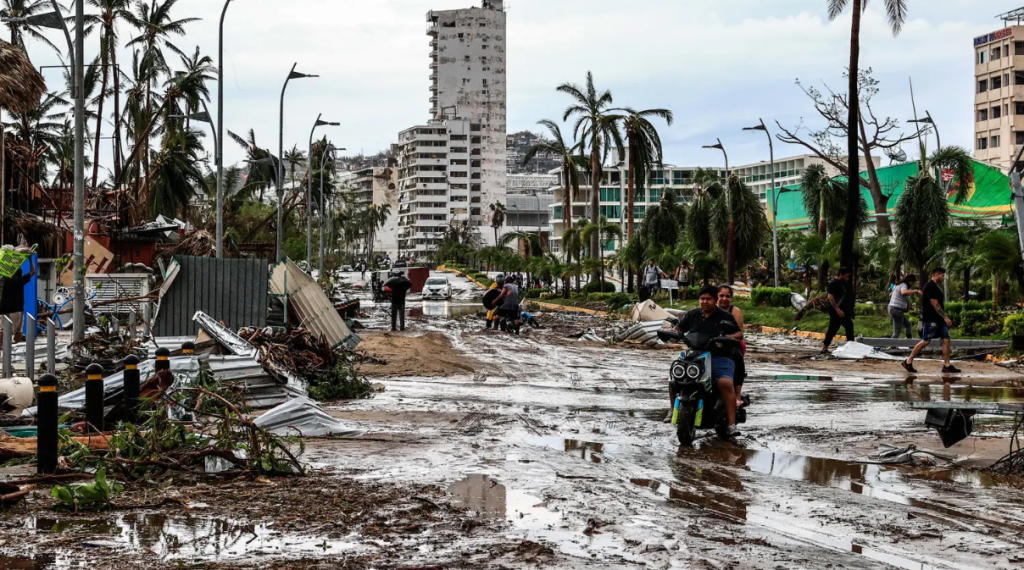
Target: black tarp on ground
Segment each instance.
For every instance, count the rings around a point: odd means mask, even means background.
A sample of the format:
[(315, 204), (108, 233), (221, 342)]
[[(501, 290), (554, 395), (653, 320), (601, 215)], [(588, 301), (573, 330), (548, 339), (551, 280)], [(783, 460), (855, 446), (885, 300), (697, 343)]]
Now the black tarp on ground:
[(184, 256), (175, 256), (172, 264), (177, 262), (178, 268), (168, 270), (169, 286), (165, 286), (154, 327), (154, 336), (188, 336), (198, 334), (199, 328), (192, 318), (197, 311), (203, 311), (218, 321), (223, 321), (229, 329), (235, 330), (249, 326), (258, 327), (267, 326), (269, 272), (267, 261), (256, 259), (222, 259)]

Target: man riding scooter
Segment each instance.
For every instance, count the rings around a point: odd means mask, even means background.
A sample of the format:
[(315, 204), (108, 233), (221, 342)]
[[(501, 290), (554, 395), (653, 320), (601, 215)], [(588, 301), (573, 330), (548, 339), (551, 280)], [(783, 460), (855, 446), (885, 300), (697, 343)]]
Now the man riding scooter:
[[(675, 327), (683, 334), (694, 332), (706, 334), (715, 337), (725, 336), (738, 339), (742, 338), (742, 334), (733, 315), (717, 306), (719, 289), (715, 286), (705, 286), (700, 291), (698, 297), (700, 307), (687, 312)], [(714, 348), (711, 353), (712, 378), (715, 378), (725, 409), (728, 426), (724, 435), (731, 437), (739, 434), (736, 425), (737, 400), (734, 387), (735, 367), (732, 351), (728, 349), (723, 349), (719, 355)], [(670, 402), (674, 408), (676, 395), (670, 384)], [(671, 422), (673, 409), (670, 408), (666, 423)]]

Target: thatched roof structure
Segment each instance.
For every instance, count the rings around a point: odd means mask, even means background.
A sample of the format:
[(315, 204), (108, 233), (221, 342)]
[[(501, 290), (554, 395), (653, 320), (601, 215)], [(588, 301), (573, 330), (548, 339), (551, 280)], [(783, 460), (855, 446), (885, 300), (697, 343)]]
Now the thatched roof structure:
[(37, 106), (45, 90), (45, 83), (42, 77), (35, 69), (23, 51), (15, 46), (0, 39), (0, 108), (17, 113), (27, 113)]

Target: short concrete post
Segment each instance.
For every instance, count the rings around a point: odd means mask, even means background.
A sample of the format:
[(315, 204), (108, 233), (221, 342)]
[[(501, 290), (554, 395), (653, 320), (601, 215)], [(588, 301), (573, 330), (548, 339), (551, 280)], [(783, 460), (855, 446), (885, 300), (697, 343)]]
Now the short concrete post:
[(36, 326), (37, 322), (35, 317), (31, 315), (25, 315), (26, 327), (26, 350), (25, 357), (26, 377), (33, 381), (35, 377), (35, 355), (36, 333)]
[(120, 327), (119, 320), (116, 314), (112, 314), (112, 332), (115, 337), (119, 335), (120, 331)]
[(156, 350), (156, 361), (154, 367), (154, 371), (166, 370), (170, 370), (170, 361), (169, 363), (170, 351), (165, 347), (161, 347)]

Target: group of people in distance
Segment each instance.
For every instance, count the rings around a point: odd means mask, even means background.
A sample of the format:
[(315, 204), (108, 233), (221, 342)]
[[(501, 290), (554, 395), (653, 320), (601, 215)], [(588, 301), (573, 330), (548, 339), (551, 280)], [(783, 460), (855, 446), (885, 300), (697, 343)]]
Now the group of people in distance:
[(519, 284), (511, 279), (506, 280), (505, 275), (499, 273), (490, 287), (485, 293), (483, 299), (483, 305), (487, 309), (486, 328), (502, 329), (501, 323), (505, 323), (504, 330), (518, 335), (520, 331), (522, 312), (519, 295)]
[[(912, 339), (912, 326), (906, 315), (910, 308), (911, 297), (917, 296), (921, 298), (922, 336), (907, 359), (901, 364), (907, 372), (918, 373), (912, 363), (932, 340), (941, 339), (943, 350), (943, 362), (942, 373), (949, 374), (962, 372), (950, 362), (950, 328), (952, 321), (945, 313), (945, 297), (942, 286), (946, 277), (946, 270), (942, 267), (937, 267), (931, 271), (931, 277), (922, 289), (914, 289), (917, 279), (915, 275), (907, 275), (894, 286), (888, 306), (893, 328), (892, 338), (899, 338), (905, 329), (907, 339)], [(821, 354), (826, 354), (840, 327), (845, 329), (847, 341), (854, 341), (855, 300), (851, 281), (852, 273), (849, 268), (841, 267), (836, 277), (827, 286), (829, 323)]]
[[(641, 283), (642, 294), (640, 299), (653, 297), (661, 288), (661, 279), (671, 279), (656, 263), (654, 259), (650, 259), (647, 264), (643, 269), (643, 279)], [(676, 269), (672, 278), (676, 281), (679, 292), (679, 300), (684, 302), (687, 298), (688, 290), (690, 286), (690, 281), (691, 267), (687, 261), (683, 260)]]

